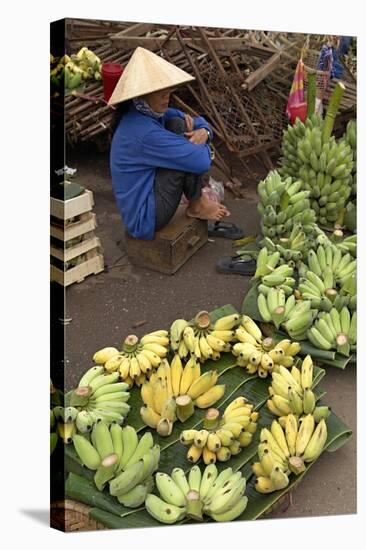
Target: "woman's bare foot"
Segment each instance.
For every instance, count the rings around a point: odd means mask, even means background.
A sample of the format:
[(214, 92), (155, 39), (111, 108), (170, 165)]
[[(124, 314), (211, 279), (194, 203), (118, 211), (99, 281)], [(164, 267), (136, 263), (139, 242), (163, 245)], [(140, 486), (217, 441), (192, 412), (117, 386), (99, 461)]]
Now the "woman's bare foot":
[(202, 219), (207, 220), (219, 220), (230, 215), (230, 213), (225, 206), (219, 203), (210, 200), (203, 195), (198, 199), (190, 202), (186, 210), (186, 215), (190, 217)]

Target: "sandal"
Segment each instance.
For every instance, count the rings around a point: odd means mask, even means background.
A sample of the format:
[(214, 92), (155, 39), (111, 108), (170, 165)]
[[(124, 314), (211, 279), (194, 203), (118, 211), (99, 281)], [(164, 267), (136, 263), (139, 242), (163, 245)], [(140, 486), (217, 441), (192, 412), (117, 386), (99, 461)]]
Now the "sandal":
[(216, 265), (217, 270), (224, 273), (232, 273), (250, 276), (254, 275), (256, 270), (256, 260), (252, 258), (245, 259), (236, 257), (230, 257), (219, 260)]
[(215, 222), (208, 225), (208, 235), (212, 237), (221, 237), (236, 240), (244, 237), (244, 231), (236, 226), (233, 222), (221, 221), (220, 220)]

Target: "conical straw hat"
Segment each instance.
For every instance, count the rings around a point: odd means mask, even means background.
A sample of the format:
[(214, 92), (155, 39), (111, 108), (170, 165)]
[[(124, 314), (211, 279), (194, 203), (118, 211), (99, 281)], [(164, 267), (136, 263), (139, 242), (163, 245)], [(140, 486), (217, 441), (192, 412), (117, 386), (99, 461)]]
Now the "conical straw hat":
[(179, 85), (194, 80), (194, 77), (148, 50), (141, 47), (137, 47), (125, 68), (110, 98), (108, 103), (112, 105), (134, 98), (156, 91)]

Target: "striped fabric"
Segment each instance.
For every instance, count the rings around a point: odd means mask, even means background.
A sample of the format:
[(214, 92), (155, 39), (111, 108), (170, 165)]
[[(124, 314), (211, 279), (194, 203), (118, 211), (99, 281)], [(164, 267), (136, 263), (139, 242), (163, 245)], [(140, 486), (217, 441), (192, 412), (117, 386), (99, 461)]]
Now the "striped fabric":
[(288, 100), (286, 108), (286, 114), (290, 119), (291, 113), (291, 107), (296, 104), (304, 102), (304, 64), (301, 58), (298, 62), (296, 69)]

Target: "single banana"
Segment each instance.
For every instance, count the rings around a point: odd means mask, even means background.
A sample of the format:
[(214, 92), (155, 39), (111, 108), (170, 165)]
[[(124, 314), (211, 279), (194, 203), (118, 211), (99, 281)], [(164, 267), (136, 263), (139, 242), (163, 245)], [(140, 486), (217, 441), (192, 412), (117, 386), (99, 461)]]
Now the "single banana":
[(125, 426), (122, 430), (122, 442), (123, 450), (122, 455), (120, 461), (120, 468), (125, 469), (128, 462), (134, 453), (138, 445), (138, 437), (135, 429), (131, 426)]
[(168, 503), (180, 507), (184, 507), (186, 503), (186, 499), (184, 494), (179, 487), (169, 475), (165, 473), (158, 472), (155, 477), (156, 485), (159, 492), (163, 500)]
[(171, 476), (173, 480), (180, 489), (184, 495), (186, 498), (186, 496), (190, 490), (190, 488), (187, 479), (183, 470), (184, 469), (178, 468), (174, 468), (172, 471)]
[(303, 454), (302, 458), (304, 462), (311, 462), (315, 460), (321, 453), (323, 449), (327, 439), (327, 427), (324, 419), (321, 420), (315, 429), (313, 434), (307, 445)]
[(214, 386), (204, 393), (199, 396), (195, 401), (195, 405), (199, 408), (206, 408), (210, 407), (220, 399), (224, 395), (225, 389), (225, 385), (221, 384), (223, 385), (218, 385)]
[(155, 495), (151, 494), (148, 494), (145, 501), (145, 507), (149, 514), (162, 523), (168, 524), (172, 524), (177, 522), (181, 520), (185, 517), (186, 513), (186, 509), (175, 506), (167, 503)]
[(298, 431), (296, 442), (296, 456), (301, 457), (305, 450), (313, 434), (314, 430), (315, 423), (314, 418), (311, 414), (309, 414), (303, 417)]
[(97, 470), (101, 462), (101, 458), (98, 452), (90, 442), (84, 437), (80, 435), (75, 434), (73, 437), (73, 442), (76, 452), (80, 459), (83, 465), (84, 465), (91, 470)]

